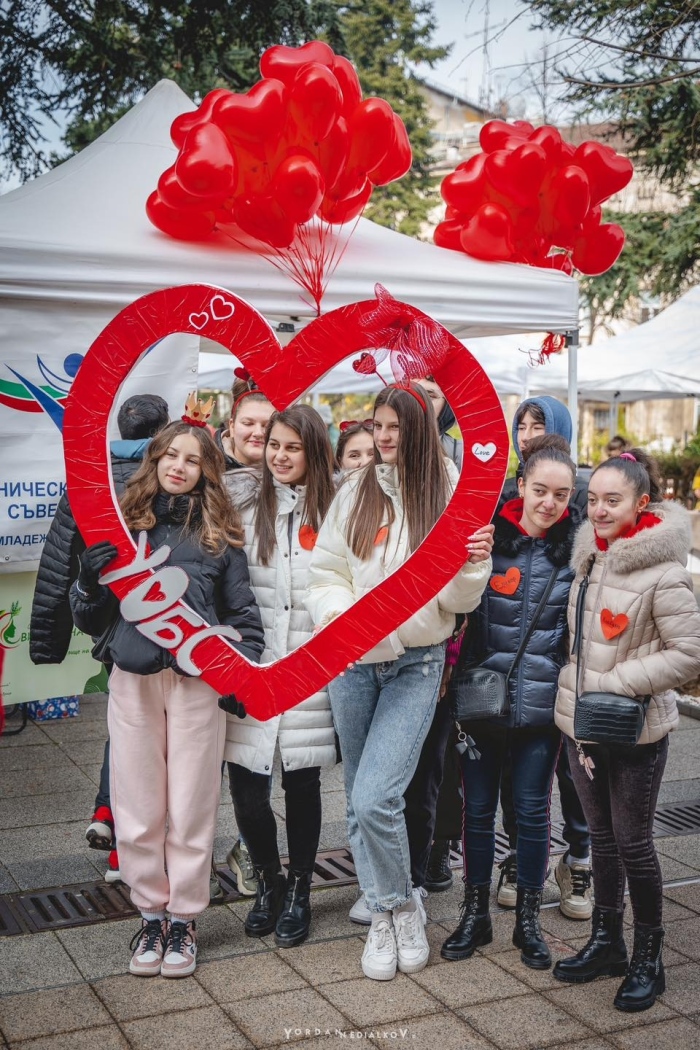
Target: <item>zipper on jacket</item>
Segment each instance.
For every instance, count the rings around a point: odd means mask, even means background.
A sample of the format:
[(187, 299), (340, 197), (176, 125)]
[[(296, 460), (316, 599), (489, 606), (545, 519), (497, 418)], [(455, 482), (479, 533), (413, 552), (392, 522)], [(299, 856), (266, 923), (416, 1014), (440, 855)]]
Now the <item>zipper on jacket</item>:
[(294, 511), (290, 511), (287, 516), (287, 531), (289, 554), (290, 560), (292, 556), (293, 534), (294, 515)]
[[(527, 629), (529, 606), (529, 590), (534, 544), (532, 539), (529, 546), (526, 568), (525, 579), (523, 585), (523, 613), (521, 617), (521, 625), (518, 646), (522, 641)], [(523, 677), (522, 673), (526, 652), (524, 652), (514, 673), (517, 675), (516, 688), (516, 704), (515, 717), (513, 723), (513, 727), (519, 727), (521, 723), (522, 705), (522, 687)]]

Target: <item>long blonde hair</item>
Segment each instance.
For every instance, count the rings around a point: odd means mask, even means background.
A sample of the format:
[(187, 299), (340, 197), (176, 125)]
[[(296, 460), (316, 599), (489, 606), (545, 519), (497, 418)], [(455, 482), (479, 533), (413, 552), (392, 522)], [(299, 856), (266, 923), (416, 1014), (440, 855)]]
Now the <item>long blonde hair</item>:
[(222, 479), (226, 461), (206, 428), (195, 427), (183, 422), (173, 422), (159, 432), (147, 446), (141, 466), (128, 481), (120, 503), (122, 514), (129, 530), (135, 532), (152, 529), (156, 525), (155, 499), (161, 493), (157, 475), (157, 463), (170, 446), (174, 438), (184, 434), (191, 434), (199, 442), (202, 474), (196, 486), (189, 494), (189, 504), (183, 527), (203, 549), (215, 555), (223, 554), (228, 546), (243, 547), (244, 534), (239, 514), (232, 505)]

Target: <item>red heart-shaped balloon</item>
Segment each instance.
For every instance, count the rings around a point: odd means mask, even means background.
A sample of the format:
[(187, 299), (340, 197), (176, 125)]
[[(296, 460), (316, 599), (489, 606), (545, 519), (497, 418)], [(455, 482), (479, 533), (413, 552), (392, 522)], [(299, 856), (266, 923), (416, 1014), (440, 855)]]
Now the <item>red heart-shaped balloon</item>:
[(316, 212), (323, 198), (325, 190), (324, 181), (314, 161), (301, 155), (295, 155), (288, 158), (279, 165), (271, 184), (271, 194), (276, 203), (293, 223), (303, 223), (308, 221)]
[(444, 178), (441, 187), (442, 196), (448, 206), (457, 210), (460, 215), (469, 219), (485, 201), (486, 184), (485, 173), (487, 154), (481, 153), (473, 157), (468, 161), (458, 166), (456, 170)]
[(575, 227), (582, 223), (588, 213), (590, 205), (590, 190), (588, 178), (583, 169), (576, 165), (570, 164), (559, 170), (553, 180), (550, 191), (552, 196), (552, 212), (557, 221), (565, 227)]
[(488, 261), (507, 261), (512, 259), (515, 250), (513, 243), (513, 225), (509, 213), (499, 204), (487, 203), (482, 205), (462, 231), (460, 239), (463, 250), (473, 257)]
[[(377, 299), (342, 307), (310, 322), (284, 350), (264, 318), (246, 302), (224, 289), (199, 284), (152, 292), (125, 309), (112, 320), (86, 354), (68, 397), (63, 432), (70, 504), (86, 544), (110, 538), (120, 553), (109, 569), (132, 573), (109, 583), (118, 598), (124, 599), (161, 571), (135, 564), (137, 545), (123, 525), (112, 488), (107, 435), (110, 413), (119, 390), (131, 369), (153, 344), (177, 331), (209, 338), (235, 354), (278, 410), (294, 403), (337, 363), (378, 344)], [(207, 629), (182, 602), (144, 622), (147, 630), (171, 615), (170, 630), (183, 639), (170, 638), (166, 646), (181, 659), (188, 645), (195, 670), (221, 695), (234, 692), (254, 717), (264, 720), (289, 709), (326, 684), (429, 601), (464, 566), (466, 537), (492, 518), (507, 466), (509, 441), (499, 397), (479, 364), (456, 338), (444, 330), (448, 353), (434, 376), (449, 401), (468, 447), (477, 442), (494, 443), (497, 449), (487, 463), (475, 459), (462, 472), (446, 510), (418, 548), (401, 567), (310, 640), (283, 659), (262, 667), (249, 662), (219, 635), (202, 635)]]
[(291, 88), (290, 112), (298, 128), (302, 130), (310, 141), (321, 141), (328, 136), (342, 109), (343, 98), (340, 86), (333, 72), (326, 66), (316, 63), (310, 63), (299, 70)]
[(625, 157), (620, 155), (611, 147), (602, 143), (590, 141), (581, 144), (575, 151), (573, 162), (585, 171), (589, 180), (591, 201), (591, 205), (599, 204), (625, 187), (631, 179), (634, 171), (632, 163)]
[(624, 230), (616, 224), (602, 224), (588, 235), (584, 235), (575, 242), (572, 257), (573, 265), (583, 273), (590, 275), (599, 275), (611, 268), (619, 256), (624, 246), (625, 240)]
[(484, 175), (493, 188), (504, 195), (510, 201), (525, 206), (534, 201), (546, 173), (548, 164), (547, 155), (542, 147), (532, 142), (526, 142), (512, 150), (499, 150), (491, 153), (485, 158)]
[(301, 68), (310, 63), (318, 63), (332, 69), (336, 57), (331, 47), (322, 41), (314, 40), (296, 48), (283, 45), (276, 45), (267, 49), (261, 57), (260, 66), (261, 75), (265, 78), (275, 78), (290, 86)]
[(226, 92), (224, 96), (217, 99), (212, 110), (212, 121), (234, 142), (248, 145), (260, 143), (267, 139), (274, 139), (280, 134), (286, 118), (288, 95), (287, 87), (279, 80), (272, 79), (258, 82), (245, 94)]
[(296, 234), (296, 224), (280, 207), (269, 192), (253, 195), (236, 201), (233, 214), (236, 222), (245, 233), (275, 248), (286, 248), (290, 246)]
[(219, 88), (211, 91), (206, 95), (197, 109), (180, 114), (172, 121), (170, 133), (172, 142), (178, 150), (183, 146), (187, 135), (193, 128), (211, 120), (215, 105), (218, 100), (231, 94), (227, 89)]
[(210, 199), (218, 196), (222, 201), (234, 190), (236, 178), (236, 166), (227, 138), (221, 129), (214, 124), (208, 123), (193, 128), (188, 134), (183, 147), (175, 163), (175, 174), (179, 183), (187, 193)]
[(480, 146), (485, 153), (491, 153), (497, 150), (515, 148), (528, 138), (532, 131), (532, 126), (524, 122), (516, 122), (512, 124), (498, 120), (493, 120), (488, 122), (482, 127), (479, 138)]
[(346, 118), (350, 116), (355, 108), (362, 100), (362, 89), (354, 66), (348, 59), (340, 55), (335, 55), (332, 66), (333, 72), (340, 86), (343, 99), (343, 113)]

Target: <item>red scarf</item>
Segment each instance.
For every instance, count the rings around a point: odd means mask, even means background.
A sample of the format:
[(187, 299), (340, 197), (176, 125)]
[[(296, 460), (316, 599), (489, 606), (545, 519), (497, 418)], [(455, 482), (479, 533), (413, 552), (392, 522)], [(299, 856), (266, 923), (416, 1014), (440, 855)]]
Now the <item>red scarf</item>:
[[(635, 525), (629, 526), (622, 531), (616, 539), (628, 539), (636, 535), (642, 531), (653, 527), (661, 523), (663, 520), (651, 512), (643, 511)], [(595, 539), (597, 548), (602, 551), (607, 551), (609, 548), (608, 540), (600, 537), (596, 534)]]

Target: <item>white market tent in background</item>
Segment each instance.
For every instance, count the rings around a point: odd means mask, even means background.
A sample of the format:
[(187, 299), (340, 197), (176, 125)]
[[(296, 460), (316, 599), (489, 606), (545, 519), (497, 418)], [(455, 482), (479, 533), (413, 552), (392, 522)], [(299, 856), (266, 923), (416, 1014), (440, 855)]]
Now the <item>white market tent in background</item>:
[[(229, 238), (195, 245), (167, 238), (149, 224), (144, 204), (162, 172), (173, 163), (176, 153), (168, 134), (174, 116), (194, 108), (187, 96), (171, 81), (161, 81), (145, 98), (94, 143), (62, 165), (0, 199), (0, 333), (34, 354), (68, 325), (73, 349), (82, 352), (117, 311), (154, 289), (197, 281), (221, 285), (250, 302), (272, 322), (313, 316), (296, 285), (257, 253), (233, 247)], [(485, 264), (361, 220), (323, 299), (323, 311), (372, 296), (374, 283), (381, 280), (396, 298), (407, 301), (439, 319), (460, 337), (522, 331), (566, 331), (578, 327), (578, 284), (560, 273), (507, 264)]]

